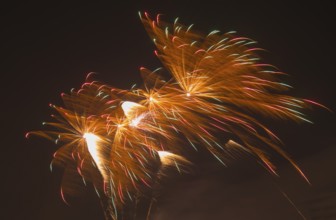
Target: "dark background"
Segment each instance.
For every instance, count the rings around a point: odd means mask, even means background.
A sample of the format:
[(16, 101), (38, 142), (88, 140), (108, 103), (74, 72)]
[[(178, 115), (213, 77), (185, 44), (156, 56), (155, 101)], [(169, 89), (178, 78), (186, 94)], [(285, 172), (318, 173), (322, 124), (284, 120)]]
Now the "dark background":
[[(288, 94), (315, 100), (335, 110), (335, 34), (335, 15), (332, 5), (320, 2), (297, 4), (274, 1), (257, 2), (253, 1), (206, 1), (130, 1), (123, 3), (67, 3), (58, 1), (39, 3), (29, 1), (1, 6), (0, 26), (1, 30), (1, 125), (2, 132), (1, 159), (3, 194), (0, 219), (103, 219), (99, 201), (91, 190), (77, 202), (68, 206), (62, 202), (59, 190), (61, 171), (50, 172), (49, 165), (57, 145), (37, 138), (24, 139), (26, 131), (42, 129), (42, 121), (48, 121), (51, 112), (48, 103), (61, 104), (60, 93), (67, 92), (72, 88), (78, 88), (85, 79), (86, 74), (92, 71), (100, 73), (97, 78), (108, 84), (125, 89), (130, 88), (134, 83), (142, 84), (138, 68), (142, 66), (154, 69), (162, 65), (153, 54), (154, 46), (145, 31), (138, 16), (138, 11), (147, 11), (154, 16), (157, 12), (164, 14), (163, 19), (172, 21), (176, 17), (180, 17), (180, 21), (188, 25), (194, 23), (196, 29), (206, 32), (218, 29), (224, 32), (235, 30), (241, 35), (259, 41), (259, 46), (268, 50), (261, 55), (267, 61), (290, 75), (285, 80), (295, 88)], [(216, 219), (235, 220), (304, 219), (301, 214), (307, 219), (336, 219), (336, 151), (335, 146), (336, 125), (335, 114), (315, 107), (308, 117), (316, 124), (298, 124), (280, 121), (271, 122), (270, 126), (285, 143), (284, 149), (290, 153), (310, 179), (312, 186), (307, 184), (286, 161), (277, 158), (280, 177), (272, 176), (248, 156), (240, 156), (226, 169), (213, 160), (201, 159), (192, 174), (182, 176), (175, 174), (163, 181), (157, 208), (152, 212), (155, 220), (185, 219)]]

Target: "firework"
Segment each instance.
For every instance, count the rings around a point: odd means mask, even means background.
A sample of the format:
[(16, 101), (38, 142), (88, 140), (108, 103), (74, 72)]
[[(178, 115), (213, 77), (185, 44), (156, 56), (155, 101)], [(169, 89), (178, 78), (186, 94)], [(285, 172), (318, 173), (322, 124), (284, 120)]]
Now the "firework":
[(232, 150), (243, 150), (253, 155), (271, 171), (276, 174), (276, 169), (268, 155), (269, 150), (277, 152), (285, 158), (305, 177), (293, 160), (280, 148), (281, 142), (267, 127), (253, 117), (254, 114), (280, 119), (310, 122), (301, 111), (314, 102), (282, 94), (291, 87), (278, 80), (284, 74), (271, 65), (262, 63), (256, 52), (262, 49), (254, 47), (255, 41), (244, 37), (237, 37), (234, 32), (222, 34), (218, 31), (213, 31), (206, 35), (192, 30), (192, 26), (181, 25), (177, 19), (172, 25), (159, 20), (159, 16), (154, 21), (145, 13), (140, 18), (157, 48), (156, 54), (165, 68), (171, 75), (171, 79), (165, 80), (160, 75), (160, 70), (150, 71), (145, 68), (140, 69), (144, 82), (144, 87), (122, 90), (94, 81), (87, 80), (78, 91), (74, 90), (69, 94), (62, 94), (64, 108), (50, 105), (59, 113), (53, 117), (56, 122), (46, 124), (56, 129), (48, 131), (30, 132), (65, 144), (55, 153), (53, 163), (65, 167), (65, 176), (61, 190), (64, 201), (66, 194), (73, 194), (88, 181), (93, 183), (98, 195), (107, 198), (107, 216), (117, 219), (124, 205), (142, 195), (147, 187), (153, 187), (163, 166), (174, 166), (179, 170), (189, 163), (183, 154), (186, 148), (206, 148), (218, 161), (225, 164)]

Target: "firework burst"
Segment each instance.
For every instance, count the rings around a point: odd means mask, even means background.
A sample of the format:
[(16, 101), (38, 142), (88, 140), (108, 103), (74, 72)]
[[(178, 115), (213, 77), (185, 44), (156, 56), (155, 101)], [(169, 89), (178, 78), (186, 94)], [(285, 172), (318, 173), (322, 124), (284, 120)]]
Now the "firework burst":
[(45, 124), (55, 128), (48, 131), (30, 132), (64, 144), (55, 153), (53, 163), (64, 167), (66, 175), (62, 185), (62, 196), (75, 193), (83, 184), (73, 178), (79, 176), (83, 183), (92, 182), (98, 194), (107, 198), (107, 216), (117, 219), (124, 205), (142, 195), (143, 191), (155, 184), (160, 166), (174, 166), (179, 170), (189, 163), (183, 154), (185, 148), (205, 148), (219, 161), (224, 165), (232, 149), (243, 150), (253, 155), (276, 175), (276, 170), (268, 155), (269, 149), (277, 152), (285, 158), (306, 178), (295, 163), (279, 146), (282, 142), (266, 127), (252, 116), (256, 114), (283, 120), (308, 121), (302, 111), (310, 105), (311, 101), (282, 94), (291, 87), (278, 80), (284, 74), (271, 65), (262, 63), (256, 53), (261, 48), (256, 48), (253, 40), (243, 37), (237, 37), (234, 32), (222, 34), (218, 31), (213, 31), (206, 35), (193, 31), (192, 25), (188, 26), (181, 25), (177, 19), (171, 24), (161, 21), (158, 16), (154, 21), (146, 13), (139, 16), (157, 49), (156, 54), (172, 77), (168, 80), (163, 80), (158, 71), (151, 71), (145, 68), (140, 69), (144, 82), (144, 87), (122, 90), (94, 81), (87, 80), (78, 91), (74, 90), (69, 94), (62, 94), (64, 108), (51, 105), (56, 111), (55, 122)]

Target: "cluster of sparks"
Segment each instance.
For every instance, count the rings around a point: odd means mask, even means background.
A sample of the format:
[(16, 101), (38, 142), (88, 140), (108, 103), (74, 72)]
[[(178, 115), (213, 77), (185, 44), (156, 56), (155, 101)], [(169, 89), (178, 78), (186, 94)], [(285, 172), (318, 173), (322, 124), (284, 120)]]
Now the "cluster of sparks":
[[(281, 142), (270, 130), (252, 116), (258, 114), (268, 117), (298, 121), (308, 121), (301, 111), (314, 102), (281, 94), (291, 87), (277, 80), (282, 73), (271, 65), (262, 63), (255, 52), (262, 49), (254, 48), (255, 41), (242, 37), (236, 37), (234, 32), (222, 34), (217, 31), (213, 31), (206, 35), (193, 31), (192, 26), (183, 26), (177, 20), (172, 24), (165, 23), (157, 18), (153, 20), (146, 13), (139, 16), (157, 48), (155, 53), (171, 76), (170, 80), (164, 80), (160, 73), (161, 69), (153, 71), (143, 68), (139, 69), (145, 81), (143, 87), (124, 90), (115, 88), (96, 81), (86, 81), (79, 90), (73, 90), (68, 94), (61, 94), (65, 107), (50, 106), (58, 112), (52, 116), (56, 122), (45, 123), (54, 128), (48, 131), (29, 132), (64, 144), (55, 153), (53, 163), (65, 168), (64, 180), (62, 184), (62, 196), (76, 193), (84, 183), (91, 182), (99, 195), (103, 195), (108, 198), (111, 218), (117, 219), (118, 212), (129, 200), (133, 201), (140, 195), (143, 188), (152, 187), (157, 175), (157, 167), (171, 165), (178, 169), (188, 163), (183, 154), (185, 148), (205, 148), (221, 163), (225, 163), (232, 149), (243, 150), (253, 155), (267, 167), (271, 172), (276, 173), (275, 167), (269, 159), (268, 149), (275, 151), (284, 157), (304, 176), (295, 163), (279, 146)], [(225, 142), (223, 137), (228, 137)]]

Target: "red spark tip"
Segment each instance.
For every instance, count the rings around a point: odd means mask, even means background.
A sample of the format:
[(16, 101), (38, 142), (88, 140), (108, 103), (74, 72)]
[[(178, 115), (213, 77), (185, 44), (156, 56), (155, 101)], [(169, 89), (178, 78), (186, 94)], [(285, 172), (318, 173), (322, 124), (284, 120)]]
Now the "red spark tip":
[(156, 19), (157, 24), (159, 24), (161, 14), (157, 14)]
[(25, 138), (29, 138), (30, 132), (28, 132), (25, 134)]
[(95, 72), (89, 72), (86, 77), (86, 81), (89, 81), (89, 78), (93, 75), (98, 73)]
[(307, 99), (303, 99), (304, 101), (309, 103), (312, 104), (316, 105), (325, 109), (329, 111), (330, 112), (334, 112), (332, 110), (325, 106), (317, 102)]
[(70, 206), (68, 202), (66, 200), (63, 192), (63, 188), (62, 187), (60, 191), (62, 199), (64, 202), (65, 203), (69, 206)]
[(141, 66), (140, 69), (140, 70), (144, 70), (146, 68)]

